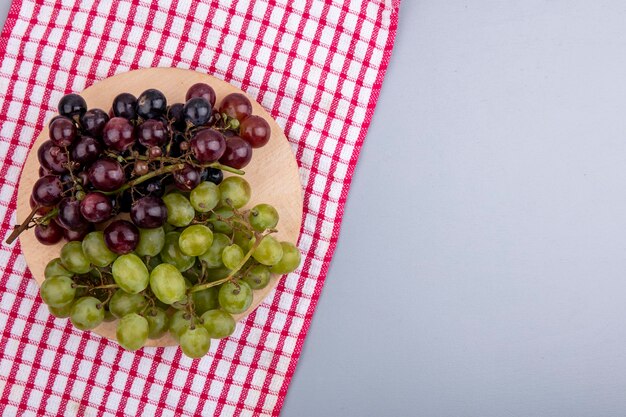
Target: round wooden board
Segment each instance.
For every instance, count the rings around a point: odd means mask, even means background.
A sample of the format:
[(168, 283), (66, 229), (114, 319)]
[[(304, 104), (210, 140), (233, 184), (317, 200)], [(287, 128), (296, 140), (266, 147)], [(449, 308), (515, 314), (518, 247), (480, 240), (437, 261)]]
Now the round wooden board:
[[(303, 208), (302, 192), (297, 164), (288, 141), (282, 130), (266, 110), (253, 99), (249, 97), (253, 107), (253, 114), (262, 116), (271, 124), (272, 136), (268, 144), (263, 148), (255, 149), (251, 163), (244, 169), (246, 173), (244, 177), (252, 186), (252, 197), (248, 207), (261, 203), (268, 203), (276, 207), (280, 215), (277, 238), (295, 243), (299, 237)], [(149, 88), (155, 88), (162, 91), (170, 103), (184, 102), (186, 90), (192, 85), (199, 82), (207, 83), (216, 90), (218, 104), (226, 94), (244, 92), (226, 82), (209, 75), (189, 70), (170, 68), (149, 68), (123, 73), (98, 82), (80, 93), (87, 103), (89, 108), (100, 108), (108, 111), (115, 96), (122, 92), (129, 92), (137, 96), (143, 91)], [(44, 268), (50, 260), (59, 256), (63, 243), (51, 246), (46, 246), (38, 243), (31, 228), (20, 235), (20, 243), (29, 268), (39, 285), (44, 279)], [(39, 163), (37, 157), (37, 149), (49, 136), (46, 128), (39, 135), (32, 147), (22, 171), (18, 193), (17, 219), (20, 224), (30, 213), (29, 198), (34, 184), (38, 177)], [(254, 292), (254, 301), (248, 310), (235, 318), (239, 320), (251, 313), (278, 284), (280, 276), (273, 276), (269, 284), (265, 289)], [(115, 339), (115, 322), (101, 324), (93, 331), (107, 338)], [(171, 336), (167, 335), (157, 340), (148, 340), (147, 346), (169, 346), (177, 344)]]

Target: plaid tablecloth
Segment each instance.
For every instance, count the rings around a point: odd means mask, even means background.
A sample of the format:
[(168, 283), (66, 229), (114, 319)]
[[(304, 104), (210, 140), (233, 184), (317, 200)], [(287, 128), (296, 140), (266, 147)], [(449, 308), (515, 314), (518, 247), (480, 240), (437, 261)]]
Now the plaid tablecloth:
[(399, 0), (260, 0), (256, 1), (132, 0), (14, 0), (0, 39), (0, 212), (3, 242), (15, 220), (17, 184), (29, 148), (63, 94), (81, 90), (100, 79), (132, 69), (147, 67), (181, 67), (204, 71), (233, 83), (257, 98), (285, 130), (298, 161), (305, 195), (305, 210), (299, 245), (304, 258), (301, 268), (284, 279), (278, 289), (225, 340), (213, 344), (209, 355), (200, 360), (187, 359), (178, 348), (145, 348), (132, 354), (93, 333), (76, 331), (66, 320), (53, 318), (42, 303), (18, 245), (0, 248), (0, 408), (4, 416), (43, 415), (49, 416), (144, 415), (148, 416), (211, 415), (235, 416), (278, 415), (299, 356), (337, 241), (345, 201), (353, 172), (377, 99), (394, 42)]

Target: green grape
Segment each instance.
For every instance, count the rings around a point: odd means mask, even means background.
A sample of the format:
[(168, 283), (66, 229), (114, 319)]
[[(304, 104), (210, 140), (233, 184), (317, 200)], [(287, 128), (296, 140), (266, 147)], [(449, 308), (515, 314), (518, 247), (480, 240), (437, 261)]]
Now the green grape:
[(160, 253), (165, 243), (165, 232), (163, 227), (159, 227), (152, 229), (139, 229), (140, 235), (140, 239), (135, 251), (140, 256), (155, 256)]
[(161, 259), (159, 255), (155, 255), (157, 256), (149, 256), (147, 262), (146, 266), (147, 266), (149, 271), (150, 271), (160, 264), (162, 263)]
[(188, 199), (180, 193), (170, 193), (163, 197), (163, 200), (166, 206), (168, 214), (167, 215), (167, 222), (177, 227), (183, 227), (189, 225), (195, 216), (195, 211)]
[(235, 244), (227, 246), (223, 251), (222, 256), (222, 261), (225, 267), (231, 270), (236, 269), (242, 261), (245, 255), (241, 247)]
[(165, 235), (165, 243), (160, 255), (163, 262), (173, 265), (181, 272), (191, 268), (195, 262), (195, 257), (184, 254), (180, 249), (179, 242), (180, 233), (176, 232), (170, 232)]
[(237, 176), (232, 176), (225, 178), (219, 186), (219, 189), (221, 194), (220, 199), (220, 203), (225, 206), (231, 206), (235, 208), (240, 208), (246, 205), (250, 199), (251, 195), (251, 188), (248, 182), (244, 178)]
[(221, 233), (213, 233), (213, 240), (212, 244), (207, 251), (197, 257), (200, 261), (205, 262), (208, 268), (217, 268), (223, 266), (222, 255), (224, 248), (230, 245), (230, 239), (225, 235)]
[(256, 290), (264, 288), (268, 285), (271, 275), (270, 271), (268, 267), (263, 265), (256, 265), (249, 269), (243, 278), (243, 281), (247, 283), (254, 290)]
[(217, 185), (211, 182), (203, 182), (190, 192), (190, 201), (195, 210), (202, 213), (207, 213), (216, 207), (220, 200), (220, 191)]
[(246, 252), (250, 249), (251, 239), (253, 239), (253, 237), (248, 233), (244, 231), (240, 230), (236, 230), (233, 235), (233, 242), (242, 248), (244, 252)]
[(279, 219), (279, 215), (276, 209), (272, 206), (268, 204), (259, 204), (252, 208), (249, 214), (248, 219), (252, 227), (259, 232), (262, 232), (268, 229), (272, 229), (276, 227), (278, 223)]
[(163, 227), (165, 233), (170, 233), (168, 232), (176, 231), (176, 226), (171, 225), (171, 224), (166, 222), (162, 227)]
[(205, 312), (219, 307), (218, 298), (218, 291), (217, 287), (211, 287), (204, 290), (192, 293), (192, 300), (194, 304), (196, 314), (201, 315)]
[(40, 288), (40, 293), (41, 297), (46, 304), (55, 307), (61, 307), (73, 301), (76, 294), (76, 290), (73, 286), (74, 283), (72, 279), (65, 276), (54, 276), (44, 280)]
[(60, 258), (54, 258), (47, 264), (44, 273), (45, 278), (49, 278), (53, 276), (65, 276), (71, 278), (75, 275), (66, 269), (62, 264)]
[(58, 318), (66, 318), (70, 317), (72, 306), (73, 308), (73, 303), (70, 302), (60, 307), (47, 306), (50, 312), (53, 316), (54, 316)]
[(281, 274), (279, 275), (290, 273), (297, 269), (300, 264), (301, 260), (301, 255), (299, 249), (293, 244), (289, 242), (280, 242), (283, 252), (283, 254), (279, 262), (271, 267), (270, 272), (277, 274)]
[(130, 313), (121, 318), (117, 326), (116, 333), (117, 340), (120, 345), (127, 350), (134, 351), (144, 346), (149, 334), (149, 325), (147, 319), (135, 313)]
[(154, 308), (149, 311), (150, 312), (144, 316), (148, 322), (149, 328), (149, 332), (148, 337), (151, 339), (158, 339), (164, 335), (167, 331), (169, 326), (169, 320), (168, 316), (164, 310), (160, 308)]
[(93, 329), (103, 322), (105, 314), (105, 311), (101, 304), (101, 301), (94, 297), (88, 296), (87, 297), (83, 297), (77, 300), (72, 307), (70, 317), (72, 324), (77, 328), (83, 331)]
[(198, 256), (204, 253), (211, 247), (213, 240), (213, 233), (209, 228), (203, 225), (198, 224), (187, 227), (179, 236), (179, 246), (181, 251), (188, 256)]
[(146, 289), (149, 283), (149, 273), (147, 268), (143, 261), (137, 255), (130, 253), (118, 257), (113, 264), (112, 269), (112, 274), (116, 283), (120, 288), (128, 293), (136, 294)]
[(230, 275), (231, 271), (231, 270), (223, 266), (219, 268), (208, 269), (206, 272), (207, 277), (207, 281), (211, 282), (219, 280), (225, 278)]
[(213, 210), (213, 214), (209, 217), (212, 221), (213, 227), (214, 232), (229, 235), (233, 234), (233, 228), (227, 222), (220, 220), (216, 220), (218, 216), (224, 219), (229, 219), (233, 217), (234, 213), (233, 209), (227, 206), (219, 206)]
[(117, 289), (111, 298), (108, 305), (110, 311), (115, 317), (120, 318), (131, 313), (138, 313), (146, 306), (147, 300), (143, 294), (130, 294), (121, 289)]
[(201, 317), (203, 325), (209, 334), (210, 338), (215, 339), (221, 339), (229, 336), (235, 331), (236, 323), (232, 315), (222, 310), (215, 309), (204, 312)]
[(272, 235), (268, 235), (263, 237), (261, 241), (255, 250), (252, 255), (255, 260), (262, 264), (270, 266), (277, 264), (283, 256), (283, 250), (281, 245)]
[(91, 268), (90, 262), (82, 251), (82, 243), (78, 241), (72, 241), (65, 244), (61, 250), (61, 254), (60, 258), (63, 265), (66, 269), (77, 274), (86, 274)]
[(82, 249), (85, 256), (93, 265), (100, 267), (106, 267), (117, 258), (117, 254), (111, 251), (107, 246), (104, 239), (104, 235), (102, 231), (93, 231), (86, 235), (82, 242)]
[(208, 353), (210, 346), (210, 338), (207, 330), (202, 326), (196, 326), (194, 327), (190, 327), (180, 334), (179, 342), (182, 350), (185, 355), (191, 358), (200, 358)]
[(186, 318), (188, 313), (183, 310), (178, 310), (170, 317), (169, 322), (169, 332), (178, 342), (180, 334), (186, 330), (191, 324), (190, 319)]
[(252, 290), (248, 284), (244, 282), (234, 283), (236, 282), (229, 281), (222, 285), (219, 291), (218, 298), (220, 306), (227, 312), (233, 314), (238, 314), (247, 310), (250, 306), (252, 304), (253, 296)]
[(184, 278), (178, 269), (174, 266), (166, 263), (158, 266), (150, 273), (150, 287), (155, 296), (161, 301), (167, 304), (171, 304), (184, 298), (186, 294), (186, 287)]

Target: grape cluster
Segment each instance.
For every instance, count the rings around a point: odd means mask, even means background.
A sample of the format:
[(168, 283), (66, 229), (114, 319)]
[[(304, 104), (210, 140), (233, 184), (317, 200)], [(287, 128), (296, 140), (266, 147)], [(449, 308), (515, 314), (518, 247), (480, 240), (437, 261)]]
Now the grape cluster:
[(33, 226), (37, 240), (47, 245), (67, 240), (59, 256), (48, 263), (39, 294), (56, 317), (69, 317), (74, 326), (82, 330), (91, 330), (103, 322), (118, 319), (116, 335), (120, 344), (129, 351), (141, 348), (149, 338), (159, 338), (168, 332), (176, 339), (187, 356), (197, 358), (207, 353), (211, 339), (228, 337), (235, 329), (234, 315), (242, 313), (251, 306), (254, 291), (266, 287), (272, 274), (286, 274), (300, 265), (300, 253), (293, 243), (278, 241), (274, 236), (279, 218), (278, 211), (267, 203), (244, 209), (251, 197), (251, 187), (243, 177), (235, 175), (224, 178), (223, 171), (241, 175), (252, 156), (252, 149), (264, 146), (270, 138), (270, 125), (261, 117), (253, 115), (250, 101), (242, 94), (228, 94), (215, 110), (216, 94), (208, 84), (198, 83), (187, 91), (186, 102), (168, 105), (165, 95), (156, 89), (149, 89), (136, 97), (128, 93), (117, 95), (108, 113), (99, 109), (89, 109), (81, 96), (74, 94), (64, 95), (59, 104), (59, 113), (49, 124), (49, 139), (38, 150), (40, 177), (34, 185), (31, 197), (32, 212), (26, 222), (15, 229), (14, 236)]

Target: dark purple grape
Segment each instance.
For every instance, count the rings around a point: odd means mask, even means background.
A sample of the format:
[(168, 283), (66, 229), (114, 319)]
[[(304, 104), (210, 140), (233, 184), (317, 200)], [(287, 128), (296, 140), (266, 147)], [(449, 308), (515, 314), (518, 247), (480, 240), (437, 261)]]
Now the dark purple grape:
[(88, 136), (82, 136), (75, 144), (71, 152), (72, 161), (77, 162), (83, 166), (86, 166), (94, 161), (99, 157), (102, 152), (102, 146), (100, 142), (92, 137)]
[(67, 94), (60, 99), (58, 107), (59, 114), (70, 118), (79, 117), (83, 115), (87, 110), (87, 105), (84, 99), (80, 95), (76, 94)]
[[(36, 213), (43, 216), (52, 210), (52, 207), (49, 207), (41, 206), (37, 211)], [(29, 204), (31, 209), (33, 209), (38, 205), (35, 201), (32, 194), (31, 193), (29, 200)]]
[(185, 130), (185, 122), (183, 113), (184, 103), (176, 103), (169, 106), (167, 112), (167, 119), (171, 121), (173, 127), (178, 130)]
[(120, 93), (113, 101), (112, 108), (112, 112), (113, 116), (118, 117), (122, 117), (128, 119), (135, 119), (137, 115), (136, 111), (137, 101), (136, 97), (129, 93)]
[(220, 169), (209, 167), (203, 171), (202, 176), (202, 181), (207, 181), (212, 182), (217, 185), (219, 185), (223, 180), (223, 173)]
[(87, 226), (87, 220), (82, 216), (80, 208), (80, 201), (68, 198), (63, 198), (58, 206), (57, 222), (64, 228), (70, 230), (79, 230)]
[(108, 220), (112, 216), (113, 210), (113, 206), (110, 198), (103, 194), (98, 192), (91, 192), (86, 194), (82, 201), (80, 203), (80, 211), (82, 215), (88, 222), (97, 223)]
[(47, 225), (41, 224), (37, 225), (34, 230), (35, 236), (39, 242), (45, 245), (52, 245), (58, 243), (62, 239), (64, 235), (62, 227), (58, 225), (55, 221), (51, 220)]
[(60, 178), (61, 182), (63, 186), (63, 191), (67, 191), (71, 190), (74, 186), (74, 181), (72, 176), (70, 173), (66, 173), (60, 176)]
[(107, 113), (101, 109), (96, 108), (88, 110), (81, 118), (80, 123), (84, 133), (90, 136), (97, 138), (101, 138), (102, 136), (104, 127), (109, 120), (110, 119)]
[(182, 153), (181, 149), (180, 148), (180, 144), (185, 141), (185, 136), (181, 133), (177, 133), (175, 132), (173, 136), (171, 147), (169, 154), (170, 157), (180, 157)]
[(121, 187), (125, 181), (125, 176), (123, 168), (118, 161), (110, 158), (102, 158), (95, 161), (90, 167), (88, 172), (89, 182), (97, 189), (101, 191), (113, 191)]
[(54, 145), (61, 147), (66, 147), (72, 144), (76, 139), (78, 135), (77, 129), (72, 120), (66, 117), (59, 117), (49, 124), (49, 136)]
[(185, 104), (183, 109), (183, 113), (185, 121), (193, 126), (200, 126), (204, 125), (208, 122), (210, 118), (212, 113), (212, 109), (207, 100), (201, 97), (197, 97), (189, 100)]
[(77, 173), (76, 176), (82, 186), (85, 187), (89, 186), (90, 184), (88, 173), (87, 171), (81, 171)]
[(203, 129), (194, 135), (190, 142), (191, 148), (197, 160), (202, 163), (211, 163), (217, 161), (224, 154), (226, 147), (226, 141), (224, 137), (220, 132), (210, 129)]
[(127, 119), (120, 117), (114, 117), (108, 121), (103, 130), (103, 142), (109, 147), (117, 151), (122, 152), (132, 145), (135, 141), (135, 130), (131, 123)]
[(220, 159), (219, 162), (227, 166), (238, 169), (241, 169), (249, 163), (252, 157), (252, 147), (248, 142), (237, 136), (233, 136), (226, 141), (226, 149), (223, 155)]
[(144, 119), (153, 119), (163, 115), (166, 113), (167, 105), (167, 100), (163, 93), (155, 89), (149, 89), (140, 94), (137, 100), (137, 114)]
[(182, 191), (188, 192), (194, 189), (201, 181), (201, 175), (200, 170), (188, 164), (185, 164), (184, 168), (173, 173), (174, 183), (176, 187)]
[(75, 230), (71, 230), (63, 229), (64, 237), (69, 241), (82, 241), (88, 233), (94, 230), (93, 224), (89, 223), (85, 227)]
[(164, 224), (167, 218), (167, 207), (161, 198), (157, 197), (148, 196), (136, 200), (132, 205), (130, 213), (132, 222), (139, 227), (148, 229), (160, 227)]
[(143, 189), (147, 195), (158, 197), (162, 197), (165, 192), (165, 188), (159, 178), (154, 180), (145, 182), (141, 184)]
[(268, 142), (271, 136), (271, 129), (267, 121), (262, 117), (254, 115), (250, 115), (241, 122), (240, 129), (240, 137), (245, 140), (254, 148), (259, 148), (265, 146)]
[(125, 254), (134, 250), (139, 242), (139, 231), (135, 225), (128, 221), (124, 220), (115, 220), (108, 225), (104, 230), (104, 236), (105, 242), (108, 248), (115, 253), (120, 254)]
[(230, 118), (235, 118), (241, 122), (247, 117), (252, 114), (252, 106), (250, 101), (244, 94), (238, 93), (231, 93), (223, 98), (220, 105), (219, 112), (222, 113), (226, 113)]
[(163, 123), (158, 120), (150, 119), (142, 123), (138, 128), (138, 139), (141, 144), (147, 147), (157, 146), (163, 146), (167, 140), (166, 129)]
[(189, 88), (186, 94), (186, 101), (192, 98), (201, 97), (207, 100), (211, 107), (215, 106), (216, 98), (216, 94), (213, 88), (207, 84), (203, 83), (196, 83)]
[(33, 186), (32, 197), (37, 205), (46, 206), (53, 206), (61, 201), (63, 190), (63, 186), (59, 177), (52, 175), (48, 175), (38, 179)]
[(42, 166), (40, 166), (38, 172), (39, 177), (40, 177), (51, 174), (49, 173), (51, 172)]

